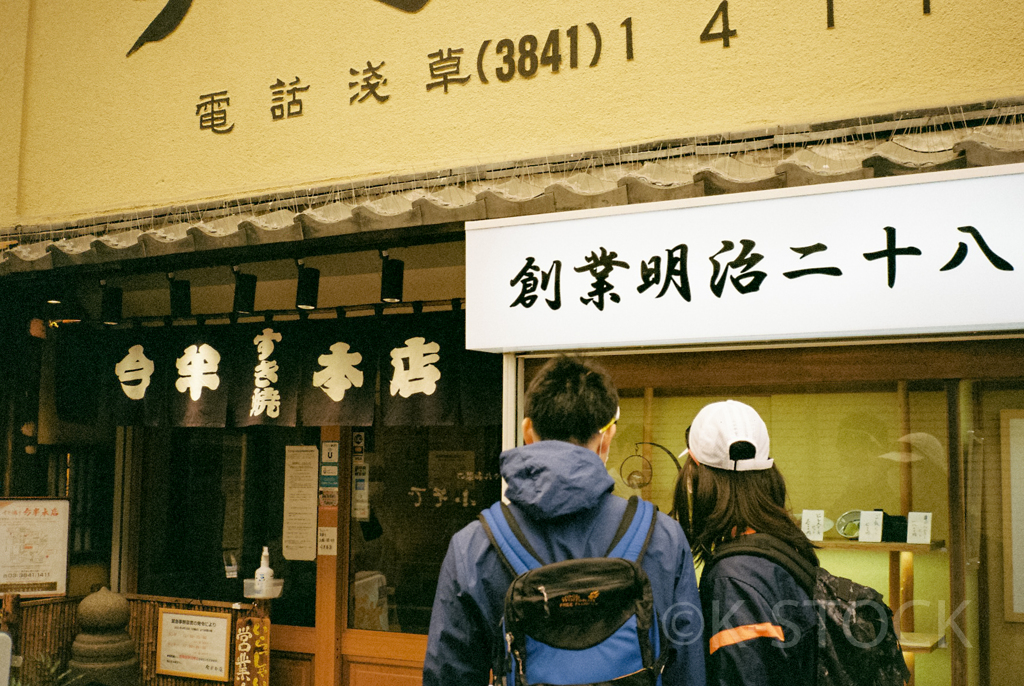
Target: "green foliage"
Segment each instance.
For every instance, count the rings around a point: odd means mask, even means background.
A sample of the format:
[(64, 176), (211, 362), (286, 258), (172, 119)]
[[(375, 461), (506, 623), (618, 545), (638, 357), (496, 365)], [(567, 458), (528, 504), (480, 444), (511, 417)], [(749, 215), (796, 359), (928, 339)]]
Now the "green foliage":
[(25, 658), (17, 674), (12, 673), (9, 684), (13, 686), (73, 686), (82, 680), (85, 675), (72, 676), (71, 670), (67, 668), (63, 659), (47, 655)]

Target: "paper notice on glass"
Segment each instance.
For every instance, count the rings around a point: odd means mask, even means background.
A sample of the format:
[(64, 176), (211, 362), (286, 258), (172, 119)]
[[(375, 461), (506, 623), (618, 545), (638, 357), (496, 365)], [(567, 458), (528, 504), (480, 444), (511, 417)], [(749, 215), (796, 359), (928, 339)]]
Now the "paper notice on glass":
[(801, 523), (802, 529), (809, 540), (816, 541), (822, 541), (824, 529), (824, 510), (808, 510), (806, 509), (802, 511)]
[(908, 532), (907, 543), (916, 544), (929, 544), (931, 541), (931, 533), (932, 513), (928, 512), (910, 512), (908, 515)]
[(323, 556), (336, 556), (337, 552), (337, 527), (319, 527), (318, 532), (318, 555)]
[(858, 540), (862, 542), (881, 542), (883, 519), (884, 513), (881, 511), (871, 511), (863, 510), (860, 514), (860, 523), (859, 536)]
[(282, 538), (282, 552), (285, 559), (315, 561), (317, 550), (318, 479), (319, 471), (319, 452), (315, 446), (286, 446), (285, 462), (284, 512)]

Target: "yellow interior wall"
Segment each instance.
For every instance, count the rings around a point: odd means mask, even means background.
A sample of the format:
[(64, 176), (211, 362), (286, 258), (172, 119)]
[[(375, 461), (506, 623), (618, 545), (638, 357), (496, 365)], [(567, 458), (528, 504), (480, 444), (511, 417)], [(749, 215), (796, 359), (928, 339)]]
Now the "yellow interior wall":
[[(899, 463), (878, 456), (898, 449), (899, 421), (896, 392), (858, 392), (850, 393), (780, 394), (732, 397), (755, 407), (768, 426), (773, 457), (786, 480), (792, 511), (798, 513), (805, 509), (822, 509), (833, 522), (846, 510), (881, 508), (892, 515), (900, 513)], [(946, 404), (944, 392), (911, 392), (911, 431), (932, 434), (938, 441), (940, 453), (913, 462), (913, 509), (933, 512), (933, 540), (948, 540), (947, 474), (942, 464), (930, 458), (946, 459)], [(914, 556), (915, 630), (928, 633), (945, 633), (948, 641), (957, 638), (944, 624), (950, 615), (949, 557), (944, 550)], [(618, 431), (608, 463), (618, 494), (628, 496), (638, 492), (628, 487), (623, 477), (638, 466), (643, 426), (643, 398), (623, 398)], [(726, 398), (715, 396), (654, 398), (653, 439), (678, 454), (685, 448), (684, 432), (698, 411), (708, 403)], [(888, 553), (824, 550), (819, 553), (823, 565), (835, 574), (846, 576), (888, 595)], [(652, 477), (650, 498), (664, 512), (670, 512), (676, 469), (671, 460), (662, 450), (654, 449), (651, 459)], [(918, 684), (942, 684), (951, 682), (949, 650), (916, 656), (915, 673)], [(958, 623), (965, 632), (972, 631), (964, 614)]]
[[(0, 52), (5, 90), (3, 152), (0, 176), (0, 224), (11, 225), (317, 184), (628, 146), (649, 141), (859, 117), (925, 107), (938, 107), (1024, 96), (1024, 16), (998, 0), (937, 4), (924, 16), (921, 2), (836, 3), (836, 28), (826, 28), (824, 1), (732, 3), (729, 20), (736, 33), (728, 48), (698, 38), (720, 3), (716, 0), (680, 4), (638, 0), (627, 7), (605, 3), (475, 0), (433, 0), (417, 13), (403, 13), (375, 0), (220, 3), (194, 3), (176, 32), (126, 58), (125, 53), (164, 5), (163, 0), (7, 0)], [(543, 43), (551, 29), (560, 29), (563, 63), (558, 74), (543, 66), (535, 76), (501, 83), (495, 77), (497, 42), (533, 34)], [(227, 89), (234, 132), (223, 136), (199, 130), (195, 109), (200, 95)], [(350, 69), (363, 69), (368, 61), (385, 64), (387, 102), (350, 103)], [(271, 83), (297, 78), (305, 85), (303, 116), (274, 122), (269, 114)], [(472, 76), (468, 84), (427, 91), (431, 52), (462, 48), (460, 75)], [(567, 28), (579, 26), (580, 65), (569, 69)], [(587, 23), (599, 26), (604, 46), (598, 66), (587, 66), (594, 47)], [(626, 60), (624, 19), (632, 20), (635, 59)], [(476, 56), (487, 39), (484, 63), (490, 83), (480, 84)], [(17, 72), (24, 60), (24, 108), (20, 106)]]

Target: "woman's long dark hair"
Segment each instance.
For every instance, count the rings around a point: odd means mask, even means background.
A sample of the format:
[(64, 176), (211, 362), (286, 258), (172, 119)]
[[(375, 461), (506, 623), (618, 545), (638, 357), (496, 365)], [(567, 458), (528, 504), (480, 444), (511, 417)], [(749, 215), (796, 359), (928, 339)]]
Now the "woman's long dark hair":
[(768, 469), (736, 472), (716, 469), (701, 465), (689, 457), (676, 479), (671, 516), (679, 521), (688, 537), (695, 560), (704, 563), (708, 561), (715, 546), (749, 529), (774, 536), (790, 545), (812, 564), (818, 564), (815, 548), (792, 518), (786, 506), (786, 489), (783, 477), (774, 465)]

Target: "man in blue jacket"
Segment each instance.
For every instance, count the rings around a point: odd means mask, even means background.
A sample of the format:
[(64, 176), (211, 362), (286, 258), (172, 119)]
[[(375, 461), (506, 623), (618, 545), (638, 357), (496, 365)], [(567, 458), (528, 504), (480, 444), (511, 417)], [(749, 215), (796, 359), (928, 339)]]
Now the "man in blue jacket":
[[(523, 437), (526, 445), (503, 452), (500, 459), (508, 504), (534, 550), (547, 562), (604, 556), (621, 522), (627, 502), (612, 493), (614, 482), (605, 467), (618, 416), (618, 393), (605, 371), (580, 359), (561, 356), (546, 363), (527, 388)], [(473, 686), (487, 684), (497, 653), (502, 647), (499, 626), (505, 594), (512, 580), (479, 522), (472, 522), (453, 536), (441, 570), (431, 618), (423, 681), (424, 686)], [(649, 578), (656, 608), (670, 646), (676, 654), (663, 672), (663, 685), (704, 686), (705, 677), (700, 604), (690, 547), (678, 523), (660, 512), (641, 565)]]

